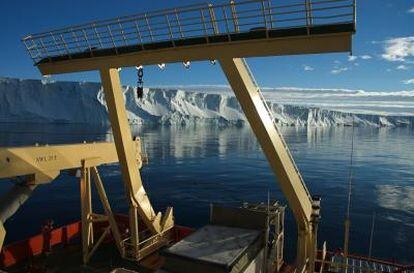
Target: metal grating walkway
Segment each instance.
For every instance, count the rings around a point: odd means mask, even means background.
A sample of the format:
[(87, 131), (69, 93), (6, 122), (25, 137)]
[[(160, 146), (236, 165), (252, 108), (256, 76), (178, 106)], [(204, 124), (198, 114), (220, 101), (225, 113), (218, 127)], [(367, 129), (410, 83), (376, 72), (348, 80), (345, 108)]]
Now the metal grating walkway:
[(210, 4), (201, 4), (116, 18), (26, 36), (22, 41), (35, 64), (105, 56), (110, 56), (143, 51), (177, 47), (230, 42), (295, 36), (328, 34), (355, 31), (356, 5), (356, 0), (295, 0), (284, 2), (289, 4), (280, 5), (278, 0), (248, 0), (240, 2), (231, 1), (227, 4), (214, 5)]
[[(364, 257), (350, 257), (347, 259), (342, 256), (338, 255), (333, 255), (331, 259), (328, 270), (328, 272), (339, 273), (346, 273), (344, 272), (353, 273), (410, 273), (414, 273), (414, 269), (408, 268), (406, 269), (400, 265), (384, 261), (376, 260), (370, 260)], [(347, 262), (348, 268), (346, 271), (345, 269), (346, 260)]]

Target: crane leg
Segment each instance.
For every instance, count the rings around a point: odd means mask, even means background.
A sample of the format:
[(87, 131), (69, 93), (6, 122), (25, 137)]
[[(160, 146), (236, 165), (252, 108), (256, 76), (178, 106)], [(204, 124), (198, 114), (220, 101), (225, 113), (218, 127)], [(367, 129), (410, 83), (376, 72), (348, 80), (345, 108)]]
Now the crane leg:
[(311, 221), (313, 212), (311, 197), (300, 175), (287, 146), (273, 121), (270, 111), (259, 90), (244, 59), (236, 58), (223, 58), (219, 60), (222, 68), (245, 114), (248, 121), (262, 148), (264, 153), (268, 160), (273, 171), (278, 179), (279, 184), (294, 214), (298, 227), (297, 258), (297, 266), (303, 268), (303, 267), (310, 268), (310, 259), (313, 255), (312, 251), (315, 247), (313, 238)]
[(131, 244), (135, 246), (136, 253), (138, 253), (138, 245), (139, 241), (138, 232), (138, 214), (148, 228), (155, 234), (160, 233), (162, 229), (161, 224), (161, 213), (156, 214), (154, 211), (143, 186), (136, 158), (133, 139), (128, 121), (124, 98), (118, 70), (117, 68), (102, 68), (100, 72), (101, 77), (110, 120), (117, 152), (121, 168), (123, 180), (125, 184), (126, 191), (130, 201), (130, 222)]
[[(88, 261), (88, 255), (90, 250), (93, 245), (94, 236), (93, 235), (93, 222), (91, 221), (92, 213), (91, 190), (91, 181), (90, 168), (83, 166), (81, 171), (82, 171), (80, 183), (81, 212), (82, 244), (83, 262), (86, 264)], [(84, 161), (82, 163), (84, 166)]]

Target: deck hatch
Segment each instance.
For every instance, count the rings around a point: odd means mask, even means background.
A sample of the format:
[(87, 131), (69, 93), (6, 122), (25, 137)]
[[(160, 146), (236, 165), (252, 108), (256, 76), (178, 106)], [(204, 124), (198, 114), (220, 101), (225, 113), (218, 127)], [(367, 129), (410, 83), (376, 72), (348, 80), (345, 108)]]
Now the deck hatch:
[(181, 241), (164, 251), (162, 255), (166, 258), (164, 269), (172, 272), (227, 273), (231, 272), (234, 273), (242, 272), (254, 259), (263, 247), (264, 241), (263, 232), (258, 230), (231, 227), (211, 225), (207, 225), (185, 238)]

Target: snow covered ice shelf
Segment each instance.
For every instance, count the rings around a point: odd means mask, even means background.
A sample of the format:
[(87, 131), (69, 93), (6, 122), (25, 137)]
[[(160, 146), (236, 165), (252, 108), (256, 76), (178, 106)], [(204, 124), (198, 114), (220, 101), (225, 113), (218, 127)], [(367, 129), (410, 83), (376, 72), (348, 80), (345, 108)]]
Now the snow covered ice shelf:
[[(309, 89), (287, 88), (265, 89), (263, 93), (267, 100), (277, 122), (282, 125), (295, 126), (313, 126), (317, 127), (336, 126), (349, 126), (354, 122), (360, 125), (371, 126), (412, 126), (414, 122), (414, 91), (384, 92), (369, 92), (358, 90), (330, 89)], [(103, 125), (109, 124), (103, 91), (99, 83), (67, 82), (52, 82), (46, 83), (39, 80), (24, 80), (4, 78), (0, 78), (0, 122), (81, 123)], [(137, 99), (135, 87), (125, 86), (124, 93), (130, 124), (153, 123), (168, 125), (189, 125), (197, 123), (215, 124), (220, 126), (239, 125), (247, 122), (235, 97), (226, 86), (204, 86), (172, 88), (155, 88), (145, 89), (143, 99)]]

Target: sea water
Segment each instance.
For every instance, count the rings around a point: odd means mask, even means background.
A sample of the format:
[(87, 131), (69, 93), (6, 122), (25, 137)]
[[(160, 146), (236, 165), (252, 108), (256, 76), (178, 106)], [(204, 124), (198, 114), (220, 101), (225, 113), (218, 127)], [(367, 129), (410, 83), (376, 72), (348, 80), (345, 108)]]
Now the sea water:
[[(354, 139), (352, 181), (350, 252), (368, 255), (373, 214), (376, 213), (373, 237), (373, 256), (404, 262), (414, 261), (414, 174), (414, 130), (409, 128), (339, 127), (316, 128), (298, 127), (282, 127), (281, 130), (311, 193), (322, 197), (322, 215), (319, 231), (319, 245), (326, 241), (329, 249), (334, 250), (343, 246), (343, 225), (346, 209), (352, 147), (352, 138)], [(248, 126), (236, 127), (197, 126), (182, 127), (144, 126), (133, 128), (133, 134), (142, 138), (145, 150), (149, 157), (149, 164), (144, 166), (141, 172), (146, 190), (155, 209), (163, 211), (168, 206), (173, 206), (177, 224), (198, 227), (207, 223), (210, 203), (233, 206), (240, 205), (242, 201), (257, 202), (266, 202), (268, 195), (286, 204), (284, 197), (254, 135)], [(32, 196), (6, 224), (7, 234), (6, 243), (39, 233), (45, 220), (52, 219), (56, 227), (80, 219), (79, 180), (64, 171), (54, 182), (37, 188)], [(0, 128), (0, 146), (23, 146), (37, 144), (78, 143), (84, 141), (112, 141), (113, 137), (109, 129), (80, 125), (2, 124)], [(114, 212), (126, 213), (127, 207), (119, 165), (100, 166), (100, 172)], [(291, 260), (295, 252), (296, 229), (292, 213), (288, 211), (286, 218), (286, 257)], [(5, 193), (17, 180), (3, 180), (0, 186), (1, 195)], [(94, 206), (97, 211), (103, 211), (95, 194)]]

